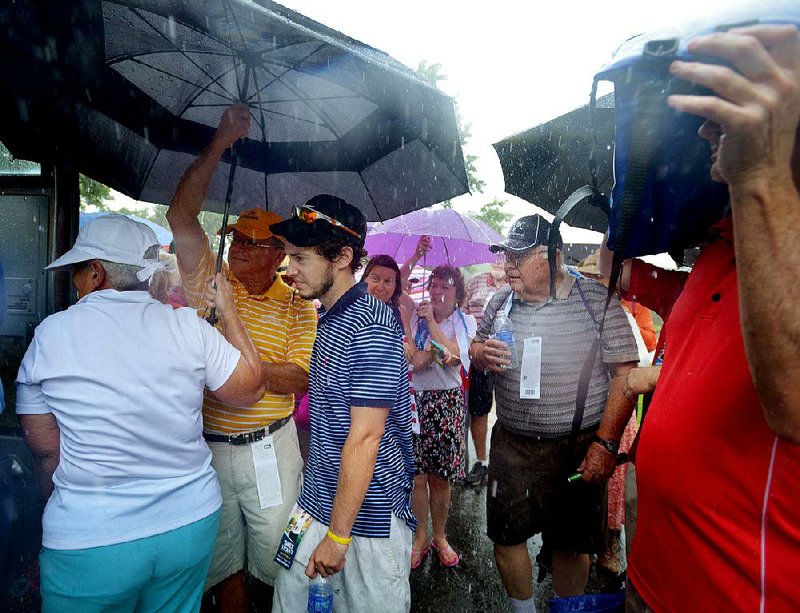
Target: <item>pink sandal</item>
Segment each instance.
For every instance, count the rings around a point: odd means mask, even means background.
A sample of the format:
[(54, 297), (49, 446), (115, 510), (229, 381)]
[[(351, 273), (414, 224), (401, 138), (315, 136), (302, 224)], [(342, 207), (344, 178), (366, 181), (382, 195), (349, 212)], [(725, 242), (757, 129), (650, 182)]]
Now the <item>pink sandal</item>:
[(430, 550), (428, 546), (421, 550), (416, 550), (412, 548), (411, 557), (411, 569), (414, 570), (420, 567), (428, 555)]
[(430, 545), (437, 553), (441, 564), (446, 567), (454, 567), (459, 564), (460, 558), (458, 554), (452, 548), (449, 544), (444, 548), (440, 548), (436, 545), (435, 540), (432, 539)]

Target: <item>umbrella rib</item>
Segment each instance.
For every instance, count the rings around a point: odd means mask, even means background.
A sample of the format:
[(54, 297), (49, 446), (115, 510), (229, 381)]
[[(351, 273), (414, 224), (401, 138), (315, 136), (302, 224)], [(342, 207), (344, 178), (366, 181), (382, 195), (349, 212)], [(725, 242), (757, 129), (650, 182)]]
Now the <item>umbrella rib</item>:
[[(160, 68), (151, 65), (141, 61), (137, 57), (132, 57), (129, 61), (133, 63), (139, 64), (157, 72), (161, 73), (176, 80), (200, 89), (201, 93), (208, 90), (208, 86), (184, 78)], [(227, 99), (233, 102), (237, 100), (231, 96), (229, 92), (222, 87), (222, 92), (213, 92), (222, 98), (226, 98), (227, 94), (229, 97)], [(185, 107), (184, 111), (190, 106), (222, 106), (220, 105), (196, 105), (190, 104)], [(207, 75), (214, 82), (218, 81), (213, 76)]]
[[(232, 8), (229, 2), (223, 2), (226, 19), (233, 21), (240, 38), (241, 48), (247, 51), (248, 49), (239, 23), (235, 16)], [(239, 97), (240, 102), (246, 102), (247, 92), (242, 90), (242, 86), (239, 80), (238, 71), (235, 70), (236, 62), (234, 58), (234, 69)], [(235, 49), (231, 35), (229, 34), (229, 45), (232, 51)], [(232, 57), (235, 58), (235, 53), (232, 53)]]
[[(282, 74), (275, 74), (264, 65), (262, 68), (276, 78), (264, 85), (264, 89), (274, 82), (278, 81), (283, 84), (286, 88), (297, 96), (299, 101), (307, 105), (312, 112), (320, 116), (322, 119), (324, 127), (328, 128), (337, 138), (341, 137), (343, 134), (338, 133), (334, 128), (330, 117), (317, 105), (312, 104), (312, 101), (302, 98), (299, 92), (290, 84), (284, 81), (283, 78), (292, 68), (290, 65)], [(299, 60), (301, 61), (309, 58), (314, 54), (324, 48), (325, 43), (321, 43)]]
[[(258, 109), (261, 121), (260, 122), (254, 117), (261, 130), (262, 142), (267, 143), (266, 120), (264, 116), (264, 110), (261, 98), (261, 91), (258, 84), (258, 76), (254, 70), (253, 72), (253, 80), (257, 98), (258, 100)], [(268, 173), (265, 169), (263, 173), (264, 183), (265, 209), (269, 210)]]
[[(146, 19), (144, 18), (142, 9), (131, 8), (130, 10), (136, 14), (142, 22), (164, 41), (173, 47), (171, 52), (175, 52), (182, 56), (208, 78), (212, 83), (219, 84), (219, 79), (230, 71), (225, 72), (219, 77), (215, 77), (209, 73), (182, 50), (176, 46), (174, 42)], [(167, 75), (197, 87), (201, 87), (199, 84), (183, 79), (177, 75), (161, 70), (132, 58), (135, 61)], [(200, 35), (215, 40), (221, 44), (225, 44), (206, 33), (190, 25), (183, 22), (178, 22), (184, 27), (195, 32)], [(233, 47), (229, 45), (230, 49), (233, 56)], [(220, 86), (223, 91), (227, 91), (224, 87)], [(188, 103), (187, 105), (182, 112), (188, 108)], [(196, 99), (197, 95), (192, 98)]]

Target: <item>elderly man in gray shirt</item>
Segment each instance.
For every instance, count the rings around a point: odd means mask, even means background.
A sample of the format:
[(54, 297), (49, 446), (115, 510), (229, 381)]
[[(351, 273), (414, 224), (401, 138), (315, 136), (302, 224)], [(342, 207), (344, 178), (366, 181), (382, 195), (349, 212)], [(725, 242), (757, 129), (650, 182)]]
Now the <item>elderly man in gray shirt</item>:
[[(541, 531), (544, 547), (553, 552), (553, 585), (557, 596), (564, 597), (584, 592), (592, 553), (603, 549), (606, 481), (617, 464), (618, 442), (634, 407), (621, 390), (627, 374), (639, 359), (631, 327), (618, 302), (613, 299), (606, 315), (599, 346), (589, 380), (583, 418), (578, 429), (573, 431), (578, 383), (603, 317), (607, 290), (597, 282), (569, 274), (561, 261), (560, 240), (557, 255), (556, 298), (551, 298), (547, 246), (551, 225), (537, 214), (517, 219), (506, 240), (491, 249), (505, 254), (508, 286), (498, 291), (488, 305), (470, 351), (474, 366), (495, 372), (497, 423), (492, 432), (487, 507), (488, 534), (494, 543), (495, 558), (513, 611), (535, 611), (532, 584), (532, 567), (526, 540)], [(503, 320), (507, 320), (513, 333), (512, 349), (494, 335)], [(580, 482), (567, 483), (567, 477), (576, 471), (582, 474)]]

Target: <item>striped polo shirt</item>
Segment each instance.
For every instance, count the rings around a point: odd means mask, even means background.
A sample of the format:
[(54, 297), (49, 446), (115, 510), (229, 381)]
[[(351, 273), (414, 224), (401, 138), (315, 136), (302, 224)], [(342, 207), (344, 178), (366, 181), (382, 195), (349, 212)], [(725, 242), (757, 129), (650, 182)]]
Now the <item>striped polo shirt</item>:
[[(558, 287), (556, 300), (549, 296), (544, 302), (526, 302), (514, 296), (509, 317), (513, 326), (515, 367), (495, 375), (495, 395), (498, 422), (506, 429), (520, 435), (553, 438), (569, 435), (576, 408), (576, 395), (580, 376), (602, 317), (607, 291), (604, 286), (593, 280), (566, 275)], [(582, 424), (583, 430), (599, 423), (606, 406), (610, 377), (606, 364), (638, 362), (638, 351), (629, 322), (618, 300), (612, 300), (607, 313), (599, 351), (592, 371)], [(540, 399), (520, 399), (520, 372), (525, 338), (542, 337)], [(510, 286), (499, 289), (487, 306), (476, 337), (476, 341), (484, 341), (493, 335), (492, 326), (497, 312), (503, 310), (512, 292)], [(581, 297), (581, 289), (586, 300)]]
[(389, 308), (366, 292), (366, 283), (359, 283), (346, 292), (328, 312), (322, 311), (312, 355), (309, 385), (311, 436), (309, 454), (298, 504), (320, 522), (329, 525), (335, 495), (337, 491), (342, 449), (349, 433), (351, 422), (351, 407), (373, 407), (389, 409), (372, 479), (352, 529), (352, 534), (360, 537), (389, 538), (392, 513), (404, 521), (414, 530), (417, 524), (411, 509), (414, 469), (408, 369), (401, 342), (402, 332)]
[[(223, 272), (231, 283), (238, 312), (263, 362), (295, 364), (307, 372), (316, 330), (316, 313), (312, 302), (303, 299), (277, 276), (273, 284), (261, 295), (251, 295), (229, 270), (228, 265), (224, 263)], [(277, 420), (291, 415), (294, 407), (294, 394), (278, 394), (267, 390), (261, 400), (249, 407), (236, 407), (220, 402), (207, 390), (204, 397), (203, 412), (205, 432), (223, 434), (252, 431), (264, 427)], [(190, 305), (197, 309), (201, 316), (207, 315), (202, 299), (206, 279), (214, 273), (215, 255), (208, 248), (203, 254), (196, 270), (190, 275), (182, 275), (182, 280)]]

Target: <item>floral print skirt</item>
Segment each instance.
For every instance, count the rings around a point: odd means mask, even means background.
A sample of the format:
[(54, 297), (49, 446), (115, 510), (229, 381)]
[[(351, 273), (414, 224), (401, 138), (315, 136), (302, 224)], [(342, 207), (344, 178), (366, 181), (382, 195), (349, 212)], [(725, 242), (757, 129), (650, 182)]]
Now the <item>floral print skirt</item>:
[(465, 418), (466, 414), (464, 396), (461, 387), (445, 390), (415, 391), (420, 424), (420, 434), (413, 434), (413, 443), (417, 474), (430, 473), (446, 481), (454, 482), (464, 478), (465, 474), (464, 460), (465, 446)]

